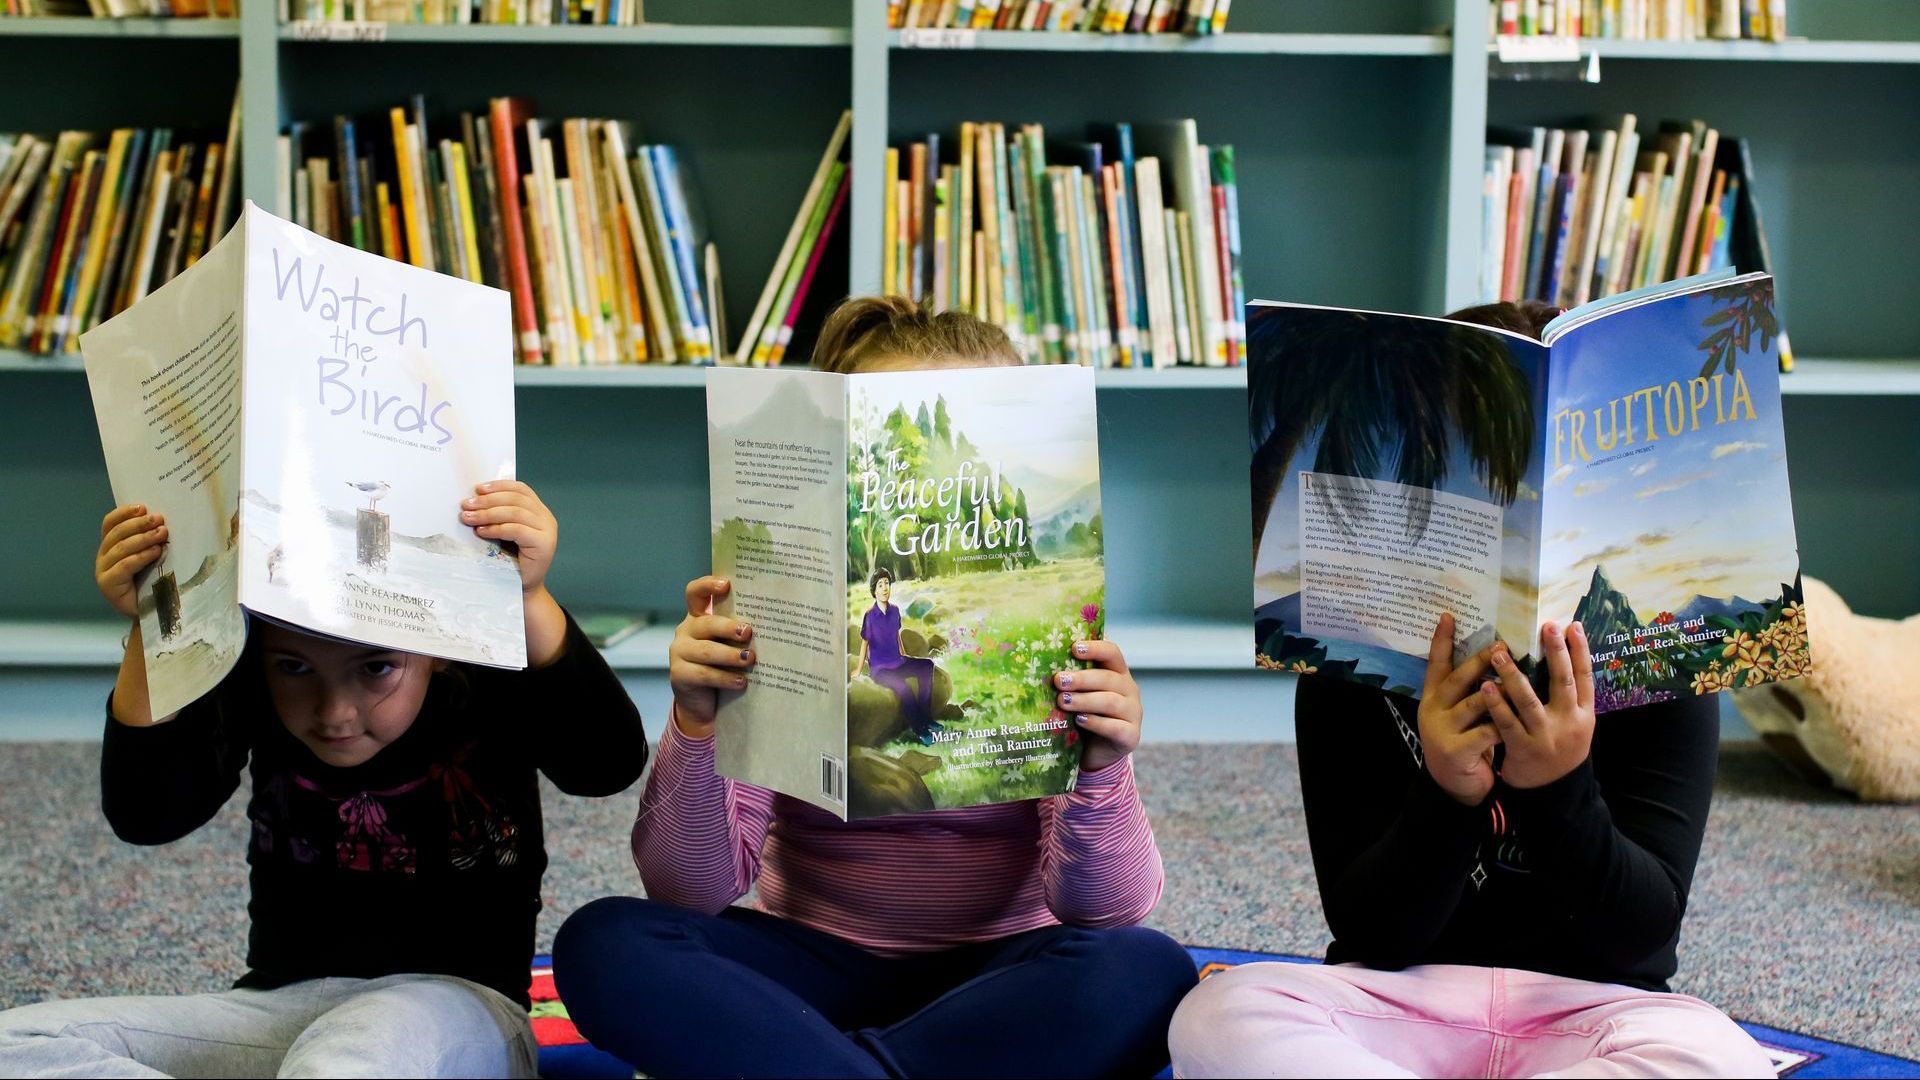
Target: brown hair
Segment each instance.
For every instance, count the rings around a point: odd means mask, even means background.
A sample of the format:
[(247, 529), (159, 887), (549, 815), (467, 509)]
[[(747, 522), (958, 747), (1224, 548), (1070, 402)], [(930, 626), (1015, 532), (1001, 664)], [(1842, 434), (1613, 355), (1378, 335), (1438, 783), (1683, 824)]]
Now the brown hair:
[(813, 352), (813, 368), (845, 374), (873, 368), (891, 360), (905, 360), (913, 367), (978, 367), (1019, 365), (1023, 362), (1002, 328), (969, 315), (953, 311), (935, 313), (923, 304), (902, 296), (870, 296), (847, 299), (829, 315), (823, 326)]
[(1448, 315), (1447, 319), (1492, 327), (1524, 335), (1539, 341), (1546, 325), (1564, 310), (1536, 299), (1516, 302), (1500, 302), (1478, 305), (1458, 310)]

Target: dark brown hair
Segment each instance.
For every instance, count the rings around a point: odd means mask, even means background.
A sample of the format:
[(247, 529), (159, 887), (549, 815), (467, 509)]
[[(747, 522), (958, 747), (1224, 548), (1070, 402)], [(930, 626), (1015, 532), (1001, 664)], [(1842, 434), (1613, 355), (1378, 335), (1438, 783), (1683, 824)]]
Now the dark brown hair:
[(1016, 366), (1023, 361), (1002, 328), (970, 315), (952, 311), (935, 313), (923, 304), (901, 296), (868, 296), (847, 299), (827, 317), (815, 346), (812, 365), (815, 369), (850, 374), (892, 357), (925, 362), (927, 367)]
[(1461, 309), (1446, 316), (1451, 320), (1487, 326), (1521, 334), (1539, 341), (1546, 325), (1565, 310), (1535, 299), (1516, 302), (1500, 302), (1478, 305)]

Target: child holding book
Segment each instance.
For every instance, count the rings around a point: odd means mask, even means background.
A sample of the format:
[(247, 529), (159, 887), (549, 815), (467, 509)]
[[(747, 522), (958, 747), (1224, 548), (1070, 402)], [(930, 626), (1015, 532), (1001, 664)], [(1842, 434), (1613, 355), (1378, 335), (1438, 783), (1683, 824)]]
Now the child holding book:
[[(746, 686), (755, 660), (751, 625), (708, 612), (730, 583), (706, 576), (688, 584), (687, 612), (670, 651), (674, 703), (633, 831), (633, 851), (649, 899), (606, 898), (585, 906), (564, 924), (555, 942), (556, 984), (582, 1034), (650, 1075), (973, 1076), (1151, 1075), (1166, 1063), (1165, 1030), (1174, 1006), (1195, 980), (1193, 965), (1179, 944), (1139, 925), (1163, 889), (1162, 864), (1135, 785), (1129, 756), (1139, 741), (1142, 702), (1119, 648), (1099, 639), (1073, 644), (1090, 669), (1053, 673), (1058, 715), (1072, 717), (1086, 747), (1077, 788), (1054, 798), (847, 823), (797, 800), (716, 775), (713, 742), (718, 689)], [(1000, 329), (960, 314), (930, 315), (909, 300), (850, 300), (827, 321), (816, 349), (816, 365), (841, 372), (1014, 365), (1020, 361)], [(758, 884), (759, 910), (728, 906)]]
[[(1695, 697), (1612, 711), (1596, 724), (1590, 643), (1581, 624), (1546, 623), (1539, 638), (1547, 676), (1543, 701), (1501, 641), (1453, 665), (1454, 622), (1444, 615), (1433, 633), (1422, 696), (1412, 699), (1328, 676), (1300, 679), (1295, 708), (1303, 803), (1325, 914), (1334, 936), (1324, 965), (1248, 964), (1208, 978), (1180, 1007), (1169, 1036), (1178, 1076), (1773, 1076), (1766, 1054), (1738, 1026), (1704, 1001), (1668, 992), (1687, 895), (1704, 832), (1716, 762), (1718, 699)], [(1451, 316), (1533, 335), (1558, 312), (1544, 305), (1499, 304)]]
[[(215, 691), (170, 716), (150, 716), (139, 622), (135, 619), (108, 709), (102, 764), (102, 807), (117, 836), (140, 845), (172, 842), (211, 820), (251, 771), (248, 973), (229, 992), (48, 1002), (0, 1013), (0, 1075), (534, 1076), (535, 1048), (526, 1010), (544, 853), (538, 774), (573, 795), (610, 796), (637, 780), (648, 752), (640, 717), (616, 677), (544, 586), (558, 541), (556, 519), (527, 484), (504, 479), (481, 485), (463, 504), (462, 521), (482, 537), (518, 545), (529, 668), (509, 672), (350, 643), (255, 619), (241, 661)], [(131, 504), (105, 516), (95, 580), (117, 612), (135, 618), (135, 575), (159, 559), (168, 538), (163, 517)]]

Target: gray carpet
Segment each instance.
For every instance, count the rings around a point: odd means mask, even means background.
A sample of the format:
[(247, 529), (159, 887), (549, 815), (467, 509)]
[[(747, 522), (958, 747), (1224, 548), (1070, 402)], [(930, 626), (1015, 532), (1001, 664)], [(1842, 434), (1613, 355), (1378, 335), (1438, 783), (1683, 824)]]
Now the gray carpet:
[[(1724, 750), (1713, 815), (1683, 939), (1678, 989), (1701, 996), (1743, 1019), (1920, 1059), (1920, 809), (1866, 806), (1799, 784), (1754, 744), (1735, 744)], [(160, 849), (135, 849), (114, 839), (97, 812), (97, 743), (0, 744), (0, 891), (0, 1007), (59, 996), (200, 991), (221, 987), (239, 971), (244, 941), (243, 799), (237, 796), (213, 824), (184, 841)], [(1306, 845), (1293, 747), (1284, 745), (1149, 745), (1139, 753), (1142, 782), (1170, 878), (1154, 923), (1188, 944), (1317, 955), (1327, 940)], [(639, 891), (625, 843), (636, 795), (580, 801), (548, 791), (548, 906), (540, 925), (542, 951), (565, 914), (599, 895)]]

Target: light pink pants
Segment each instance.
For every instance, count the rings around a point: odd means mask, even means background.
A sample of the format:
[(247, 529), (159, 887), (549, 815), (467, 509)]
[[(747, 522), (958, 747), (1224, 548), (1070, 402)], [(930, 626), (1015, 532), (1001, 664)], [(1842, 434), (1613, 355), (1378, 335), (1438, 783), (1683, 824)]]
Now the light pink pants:
[(1179, 1006), (1168, 1037), (1176, 1077), (1773, 1077), (1771, 1062), (1755, 1041), (1723, 1014), (1698, 999), (1509, 969), (1432, 964), (1391, 973), (1350, 965), (1330, 966), (1270, 962), (1241, 965), (1206, 978)]

